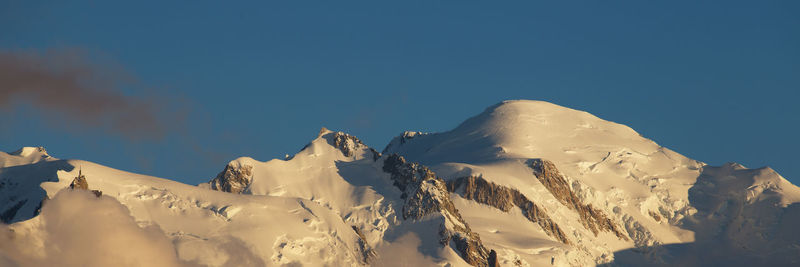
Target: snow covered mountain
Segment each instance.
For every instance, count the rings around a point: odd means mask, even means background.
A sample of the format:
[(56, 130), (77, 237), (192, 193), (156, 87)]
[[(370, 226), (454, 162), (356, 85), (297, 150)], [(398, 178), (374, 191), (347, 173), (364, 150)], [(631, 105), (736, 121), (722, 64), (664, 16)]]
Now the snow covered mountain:
[(119, 170), (80, 160), (60, 160), (49, 156), (43, 148), (27, 148), (0, 156), (0, 216), (8, 225), (0, 229), (0, 266), (48, 266), (52, 264), (82, 266), (360, 266), (527, 266), (754, 265), (793, 266), (800, 264), (800, 189), (769, 168), (749, 169), (734, 163), (712, 166), (687, 158), (639, 135), (628, 127), (601, 119), (588, 113), (538, 101), (501, 102), (446, 133), (407, 132), (393, 139), (380, 153), (353, 136), (323, 128), (319, 135), (294, 156), (262, 162), (245, 156), (231, 161), (209, 182), (195, 186)]

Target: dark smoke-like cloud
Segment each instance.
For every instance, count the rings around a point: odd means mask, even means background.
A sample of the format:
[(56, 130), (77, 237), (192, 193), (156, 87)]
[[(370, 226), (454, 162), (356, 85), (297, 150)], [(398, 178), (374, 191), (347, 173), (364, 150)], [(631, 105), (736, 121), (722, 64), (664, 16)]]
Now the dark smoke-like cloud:
[(172, 105), (168, 105), (171, 101), (162, 96), (130, 96), (122, 93), (122, 88), (142, 89), (132, 76), (119, 67), (95, 64), (89, 60), (86, 53), (79, 50), (59, 50), (42, 53), (30, 52), (16, 52), (0, 51), (0, 108), (9, 108), (18, 103), (30, 104), (37, 110), (49, 111), (69, 123), (76, 123), (80, 126), (102, 129), (134, 140), (149, 139), (161, 139), (169, 132), (183, 126), (183, 114)]

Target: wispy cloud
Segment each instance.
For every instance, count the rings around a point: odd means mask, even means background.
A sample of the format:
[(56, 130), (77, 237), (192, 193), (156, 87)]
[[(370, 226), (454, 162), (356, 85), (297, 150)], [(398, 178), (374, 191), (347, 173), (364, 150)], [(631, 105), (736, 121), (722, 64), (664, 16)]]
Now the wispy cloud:
[(155, 140), (163, 138), (166, 134), (182, 127), (185, 113), (169, 104), (173, 100), (163, 95), (154, 94), (133, 96), (124, 94), (122, 88), (143, 89), (134, 77), (122, 68), (114, 65), (100, 65), (92, 62), (86, 53), (77, 49), (47, 51), (43, 53), (11, 51), (0, 51), (0, 108), (4, 107), (8, 108), (20, 103), (31, 104), (35, 109), (49, 111), (60, 119), (86, 127), (105, 130), (135, 140), (148, 139)]

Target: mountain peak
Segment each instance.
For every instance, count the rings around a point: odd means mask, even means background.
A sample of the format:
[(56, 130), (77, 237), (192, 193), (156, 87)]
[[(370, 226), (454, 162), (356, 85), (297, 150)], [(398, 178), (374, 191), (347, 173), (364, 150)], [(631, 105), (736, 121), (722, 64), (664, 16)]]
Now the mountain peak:
[(320, 130), (318, 134), (318, 138), (323, 136), (324, 135), (328, 133), (331, 133), (332, 131), (323, 126)]
[(564, 157), (582, 152), (592, 152), (594, 157), (603, 157), (611, 150), (627, 150), (647, 154), (655, 152), (660, 146), (645, 138), (629, 127), (599, 118), (589, 113), (564, 107), (544, 101), (526, 100), (509, 100), (493, 105), (477, 115), (466, 120), (450, 131), (439, 133), (420, 135), (405, 135), (394, 139), (383, 153), (400, 153), (414, 160), (429, 164), (446, 161), (465, 162), (478, 162), (491, 161), (501, 158), (532, 158), (543, 157), (559, 162)]
[(380, 157), (380, 153), (366, 145), (362, 141), (356, 137), (352, 135), (339, 131), (335, 132), (327, 131), (327, 133), (322, 136), (320, 136), (325, 138), (328, 144), (339, 150), (345, 157), (353, 157), (357, 155), (364, 154), (366, 151), (375, 160)]
[(41, 147), (23, 147), (13, 152), (9, 153), (10, 155), (14, 155), (24, 157), (28, 157), (37, 156), (42, 158), (46, 158), (50, 157), (45, 148), (40, 146)]
[(533, 107), (544, 108), (554, 108), (569, 109), (567, 108), (550, 102), (538, 100), (514, 99), (510, 100), (505, 100), (492, 106), (486, 109), (495, 109), (500, 107), (513, 106), (525, 106), (529, 108)]
[(239, 194), (246, 192), (253, 179), (253, 167), (256, 161), (249, 157), (241, 157), (228, 163), (222, 172), (221, 172), (209, 182), (212, 189), (222, 191)]
[(49, 233), (37, 229), (57, 202), (47, 198), (66, 188), (104, 190), (103, 201), (118, 200), (135, 221), (159, 226), (175, 246), (174, 250), (181, 259), (207, 265), (222, 265), (221, 260), (245, 255), (256, 260), (238, 265), (384, 266), (407, 259), (420, 266), (451, 265), (502, 266), (686, 265), (783, 266), (800, 262), (800, 232), (794, 229), (800, 219), (800, 190), (769, 167), (750, 169), (733, 162), (714, 167), (685, 157), (641, 136), (628, 127), (583, 112), (542, 101), (510, 100), (493, 105), (451, 130), (439, 133), (405, 132), (392, 140), (382, 155), (359, 140), (356, 136), (323, 127), (312, 141), (293, 156), (263, 162), (244, 156), (229, 162), (212, 180), (197, 187), (113, 169), (81, 160), (58, 160), (48, 156), (44, 148), (26, 147), (10, 154), (0, 153), (0, 220), (19, 230), (11, 246), (46, 243)]
[(36, 163), (42, 161), (46, 161), (55, 160), (55, 158), (51, 157), (43, 147), (24, 147), (12, 152), (8, 153), (0, 152), (0, 167), (9, 167), (19, 165), (29, 164)]
[(589, 113), (561, 106), (544, 101), (532, 100), (507, 100), (489, 107), (479, 114), (463, 122), (454, 131), (484, 130), (491, 134), (499, 134), (506, 135), (515, 134), (519, 131), (538, 130), (547, 130), (560, 132), (583, 129), (614, 128), (621, 128), (619, 133), (638, 135), (631, 128), (601, 119)]

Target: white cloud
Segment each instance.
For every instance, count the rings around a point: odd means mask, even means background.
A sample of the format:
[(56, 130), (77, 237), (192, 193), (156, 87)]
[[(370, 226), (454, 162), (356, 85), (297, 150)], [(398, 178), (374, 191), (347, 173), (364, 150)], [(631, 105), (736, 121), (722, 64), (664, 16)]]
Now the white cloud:
[(420, 238), (412, 232), (410, 232), (389, 243), (377, 247), (378, 258), (373, 265), (376, 266), (390, 266), (395, 267), (406, 266), (410, 267), (415, 266), (436, 266), (437, 264), (434, 259), (421, 253), (418, 249), (421, 244)]
[(89, 192), (81, 190), (63, 190), (45, 204), (40, 215), (32, 220), (0, 228), (0, 266), (83, 266), (87, 267), (100, 266), (162, 266), (167, 267), (188, 265), (178, 259), (175, 248), (170, 240), (156, 224), (142, 228), (138, 226), (126, 207), (113, 198), (106, 196), (98, 198)]

